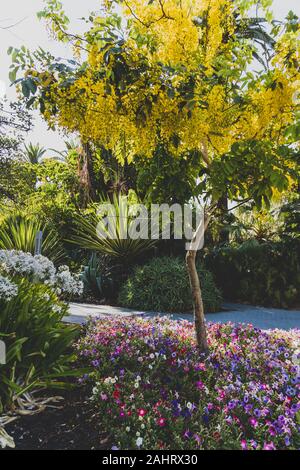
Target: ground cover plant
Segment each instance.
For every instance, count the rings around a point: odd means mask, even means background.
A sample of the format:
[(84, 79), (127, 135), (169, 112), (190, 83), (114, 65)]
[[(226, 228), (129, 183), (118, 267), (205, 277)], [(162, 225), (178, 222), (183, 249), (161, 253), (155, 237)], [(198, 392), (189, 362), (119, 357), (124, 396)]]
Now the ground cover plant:
[(300, 405), (299, 401), (300, 369), (299, 331), (283, 332), (278, 331), (264, 332), (254, 328), (250, 325), (216, 324), (208, 326), (208, 342), (211, 354), (205, 359), (197, 348), (192, 324), (184, 321), (178, 322), (162, 318), (152, 320), (137, 318), (124, 319), (120, 318), (92, 322), (88, 328), (87, 335), (80, 340), (77, 346), (79, 356), (84, 364), (92, 367), (92, 372), (81, 379), (82, 383), (90, 383), (93, 387), (92, 398), (98, 418), (109, 433), (115, 449), (262, 449), (267, 450), (300, 448)]

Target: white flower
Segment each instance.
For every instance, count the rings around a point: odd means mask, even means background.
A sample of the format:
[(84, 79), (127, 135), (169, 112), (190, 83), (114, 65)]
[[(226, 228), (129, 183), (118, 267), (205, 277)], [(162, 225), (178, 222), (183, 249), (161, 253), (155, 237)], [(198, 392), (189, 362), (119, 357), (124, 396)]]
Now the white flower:
[(30, 253), (25, 253), (21, 251), (11, 250), (0, 250), (0, 272), (10, 275), (28, 277), (34, 282), (39, 282), (44, 283), (55, 290), (58, 295), (63, 294), (68, 294), (74, 296), (80, 296), (83, 291), (83, 284), (78, 275), (72, 275), (69, 270), (68, 266), (60, 266), (57, 271), (52, 262), (47, 258), (41, 255), (34, 256)]
[(18, 286), (5, 277), (4, 277), (0, 275), (0, 300), (10, 301), (11, 299), (17, 295), (18, 291)]
[(106, 379), (105, 377), (104, 383), (107, 384), (114, 383), (111, 381), (115, 380), (111, 377), (107, 377)]
[(141, 447), (143, 443), (143, 438), (139, 437), (138, 438), (136, 441), (136, 443), (137, 447)]
[(61, 307), (57, 305), (53, 305), (52, 308), (53, 312), (56, 313), (61, 313), (62, 309)]

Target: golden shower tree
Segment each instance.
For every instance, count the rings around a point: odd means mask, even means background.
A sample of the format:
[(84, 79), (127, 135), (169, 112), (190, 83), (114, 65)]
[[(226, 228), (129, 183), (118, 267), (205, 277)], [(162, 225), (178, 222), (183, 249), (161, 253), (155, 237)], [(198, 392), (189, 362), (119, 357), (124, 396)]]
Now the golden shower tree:
[[(38, 107), (48, 124), (78, 134), (83, 142), (94, 142), (113, 151), (122, 144), (125, 150), (121, 155), (129, 161), (139, 155), (150, 157), (161, 143), (176, 158), (196, 150), (200, 152), (206, 175), (210, 182), (209, 198), (210, 204), (205, 221), (206, 227), (226, 184), (227, 194), (238, 200), (247, 195), (258, 201), (272, 197), (273, 188), (286, 189), (288, 181), (283, 169), (285, 158), (283, 152), (279, 157), (271, 148), (270, 141), (278, 147), (287, 143), (286, 129), (294, 123), (297, 116), (297, 94), (300, 79), (299, 64), (299, 21), (291, 14), (286, 24), (270, 24), (270, 33), (266, 33), (264, 18), (251, 18), (250, 10), (256, 3), (271, 22), (268, 0), (124, 0), (103, 2), (101, 14), (91, 14), (87, 32), (81, 36), (68, 31), (68, 21), (59, 2), (50, 0), (39, 16), (45, 19), (51, 32), (58, 40), (69, 42), (74, 48), (74, 61), (55, 60), (50, 54), (40, 50), (33, 53), (26, 50), (13, 51), (12, 81), (20, 67), (25, 73), (16, 82), (28, 105)], [(204, 352), (208, 350), (200, 285), (195, 265), (196, 251), (189, 250), (186, 257), (194, 304), (196, 335), (200, 350)], [(251, 165), (247, 167), (247, 142), (252, 148)], [(230, 157), (232, 148), (238, 149), (238, 157)]]

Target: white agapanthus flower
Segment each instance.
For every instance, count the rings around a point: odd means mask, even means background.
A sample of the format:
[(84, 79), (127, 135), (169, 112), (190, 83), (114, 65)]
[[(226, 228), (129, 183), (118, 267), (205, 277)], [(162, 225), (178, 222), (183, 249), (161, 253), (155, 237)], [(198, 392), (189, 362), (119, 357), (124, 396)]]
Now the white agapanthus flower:
[(25, 253), (21, 251), (9, 250), (0, 250), (0, 272), (8, 275), (30, 277), (35, 282), (41, 282), (53, 288), (58, 295), (63, 294), (68, 294), (74, 296), (80, 296), (83, 291), (83, 284), (78, 275), (72, 275), (68, 266), (60, 266), (57, 271), (52, 262), (44, 256), (40, 255), (33, 256), (31, 253)]
[(8, 300), (10, 300), (17, 295), (18, 291), (18, 289), (17, 285), (13, 283), (8, 279), (7, 278), (0, 275), (0, 300), (10, 301)]
[(60, 288), (63, 293), (67, 293), (71, 295), (81, 295), (83, 291), (83, 284), (78, 275), (72, 275), (70, 271), (68, 266), (60, 266), (56, 274), (55, 281), (56, 285)]
[(26, 253), (21, 251), (11, 250), (0, 250), (0, 270), (5, 273), (13, 275), (32, 276), (39, 281), (43, 281), (51, 279), (54, 279), (56, 273), (56, 269), (52, 262), (47, 258), (41, 255), (34, 256), (30, 253)]

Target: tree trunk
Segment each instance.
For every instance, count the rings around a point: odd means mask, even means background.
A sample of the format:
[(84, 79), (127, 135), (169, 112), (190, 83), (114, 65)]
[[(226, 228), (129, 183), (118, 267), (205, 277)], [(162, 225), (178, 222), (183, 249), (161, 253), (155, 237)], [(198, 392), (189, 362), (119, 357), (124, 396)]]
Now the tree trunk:
[(196, 267), (196, 260), (197, 250), (188, 250), (186, 256), (186, 264), (189, 277), (193, 301), (194, 311), (194, 322), (195, 326), (196, 338), (199, 349), (201, 353), (207, 354), (208, 352), (207, 334), (206, 329), (204, 313), (204, 309), (201, 290), (199, 278)]
[(86, 207), (89, 201), (94, 198), (93, 178), (92, 155), (90, 147), (88, 143), (82, 143), (82, 146), (79, 152), (78, 169), (79, 178), (82, 191), (83, 203), (84, 207)]
[[(217, 207), (221, 212), (220, 218), (222, 223), (224, 222), (224, 215), (227, 214), (228, 214), (228, 199), (227, 192), (219, 199)], [(223, 230), (221, 228), (220, 239), (220, 243), (229, 243), (229, 231)]]

